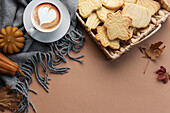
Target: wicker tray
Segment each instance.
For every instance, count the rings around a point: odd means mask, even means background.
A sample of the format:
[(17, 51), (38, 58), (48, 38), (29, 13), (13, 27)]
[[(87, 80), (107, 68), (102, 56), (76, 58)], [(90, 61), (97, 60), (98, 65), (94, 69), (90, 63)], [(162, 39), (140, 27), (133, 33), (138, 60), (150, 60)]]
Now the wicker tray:
[(77, 10), (77, 12), (76, 15), (78, 19), (87, 32), (90, 36), (103, 52), (107, 57), (110, 60), (114, 60), (118, 58), (126, 52), (129, 51), (130, 48), (138, 44), (152, 36), (155, 33), (161, 28), (163, 21), (164, 23), (170, 14), (170, 5), (164, 0), (155, 0), (157, 1), (161, 4), (161, 8), (156, 14), (152, 16), (150, 24), (149, 23), (148, 27), (140, 29), (135, 29), (134, 33), (131, 39), (127, 41), (129, 42), (127, 43), (122, 45), (119, 50), (114, 50), (108, 47), (106, 48), (102, 46), (100, 42), (95, 39), (95, 37), (96, 31), (88, 30), (90, 29), (86, 26), (85, 21), (79, 14)]

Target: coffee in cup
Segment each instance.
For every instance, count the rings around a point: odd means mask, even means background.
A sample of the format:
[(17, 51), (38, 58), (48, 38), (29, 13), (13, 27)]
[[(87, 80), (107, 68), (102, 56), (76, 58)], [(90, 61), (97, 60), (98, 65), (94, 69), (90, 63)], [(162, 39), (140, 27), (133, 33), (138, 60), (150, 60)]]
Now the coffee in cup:
[(42, 3), (38, 5), (38, 7), (37, 5), (33, 11), (32, 16), (32, 20), (34, 25), (38, 30), (43, 31), (47, 31), (47, 32), (52, 30), (56, 28), (60, 22), (61, 16), (59, 9), (54, 5), (50, 3)]
[(62, 21), (62, 12), (56, 3), (51, 2), (47, 1), (42, 1), (38, 3), (37, 4), (33, 9), (31, 15), (31, 19), (33, 26), (28, 32), (31, 36), (37, 32), (38, 31), (46, 33), (49, 33), (55, 31), (60, 25)]

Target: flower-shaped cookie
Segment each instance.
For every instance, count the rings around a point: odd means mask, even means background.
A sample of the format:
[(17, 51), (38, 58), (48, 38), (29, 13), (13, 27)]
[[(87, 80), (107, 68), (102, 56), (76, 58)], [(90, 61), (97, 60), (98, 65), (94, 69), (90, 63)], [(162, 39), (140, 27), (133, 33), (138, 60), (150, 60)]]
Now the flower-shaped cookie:
[(112, 41), (108, 40), (107, 33), (106, 32), (106, 28), (103, 26), (98, 26), (97, 29), (97, 34), (95, 38), (96, 38), (96, 40), (100, 41), (103, 47), (108, 47), (108, 46), (113, 49), (119, 49), (120, 47), (120, 45), (119, 40), (116, 39)]
[(13, 27), (9, 26), (5, 28), (3, 28), (1, 29), (0, 34), (0, 49), (2, 49), (4, 53), (8, 53), (11, 54), (19, 52), (24, 46), (25, 38), (23, 36), (23, 32), (16, 27)]
[(108, 17), (105, 23), (104, 24), (105, 28), (106, 26), (107, 31), (107, 35), (109, 40), (114, 40), (118, 38), (118, 39), (123, 40), (127, 40), (131, 38), (131, 32), (129, 30), (129, 26), (131, 25), (132, 19), (128, 17), (124, 16), (122, 16), (122, 12), (121, 11), (117, 11), (115, 14), (111, 13), (108, 14)]

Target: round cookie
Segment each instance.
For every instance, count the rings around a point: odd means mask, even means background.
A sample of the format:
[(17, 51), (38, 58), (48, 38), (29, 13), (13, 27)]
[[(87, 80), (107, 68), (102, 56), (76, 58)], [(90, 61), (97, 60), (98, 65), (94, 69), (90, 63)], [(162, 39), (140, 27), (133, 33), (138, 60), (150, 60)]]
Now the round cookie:
[(134, 3), (134, 4), (138, 1), (136, 0), (125, 0), (125, 3)]
[(119, 8), (124, 4), (124, 0), (102, 0), (102, 2), (103, 6), (104, 6), (109, 9), (118, 9)]
[(107, 18), (107, 14), (109, 13), (113, 13), (117, 10), (115, 9), (108, 9), (102, 6), (101, 8), (96, 11), (98, 18), (103, 22), (105, 22)]

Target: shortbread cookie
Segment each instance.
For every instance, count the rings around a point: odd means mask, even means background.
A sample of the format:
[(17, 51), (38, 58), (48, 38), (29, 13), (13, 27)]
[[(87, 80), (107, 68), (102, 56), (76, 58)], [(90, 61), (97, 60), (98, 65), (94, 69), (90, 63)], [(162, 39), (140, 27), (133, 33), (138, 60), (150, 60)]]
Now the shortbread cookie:
[(130, 36), (130, 32), (129, 29), (128, 29), (131, 24), (132, 20), (131, 18), (124, 16), (122, 16), (122, 12), (120, 11), (118, 11), (114, 14), (110, 13), (109, 12), (108, 17), (105, 23), (104, 22), (104, 26), (107, 28), (107, 32), (108, 38), (109, 40), (113, 40), (117, 38), (121, 40), (127, 40), (131, 38)]
[(122, 12), (124, 16), (128, 16), (133, 20), (132, 22), (132, 26), (136, 28), (141, 28), (146, 27), (149, 23), (151, 18), (151, 14), (149, 12), (145, 7), (135, 4), (126, 4), (122, 11)]
[(81, 2), (85, 2), (87, 0), (79, 0), (78, 2), (80, 3)]
[(125, 0), (125, 3), (134, 3), (134, 4), (138, 1), (136, 0)]
[(117, 10), (115, 9), (108, 9), (104, 7), (102, 7), (96, 11), (98, 18), (103, 22), (105, 22), (107, 18), (107, 14), (109, 13), (113, 13)]
[(134, 36), (133, 35), (134, 30), (135, 28), (130, 26), (129, 29), (130, 33), (130, 37)]
[(124, 4), (124, 0), (102, 0), (102, 2), (103, 6), (104, 6), (109, 9), (118, 9)]
[(87, 19), (86, 24), (88, 27), (88, 28), (92, 29), (96, 29), (97, 27), (100, 23), (101, 22), (97, 16), (96, 12), (93, 12)]
[(149, 11), (151, 15), (154, 15), (160, 8), (160, 4), (158, 2), (151, 0), (138, 0), (137, 3), (139, 5), (141, 5), (147, 8), (148, 8)]
[(79, 2), (78, 6), (80, 15), (84, 18), (88, 18), (86, 17), (90, 16), (91, 13), (96, 10), (102, 7), (102, 4), (100, 0), (86, 0), (83, 2)]
[(120, 45), (119, 40), (116, 39), (112, 41), (108, 40), (107, 33), (106, 32), (106, 28), (103, 26), (98, 26), (97, 29), (97, 35), (95, 36), (96, 40), (100, 41), (103, 47), (108, 47), (108, 46), (113, 49), (119, 49), (120, 47)]
[[(79, 0), (78, 3), (78, 4), (82, 2), (85, 2), (87, 0)], [(79, 4), (78, 7), (77, 9), (79, 9)]]
[(104, 0), (101, 0), (101, 2), (102, 4)]

